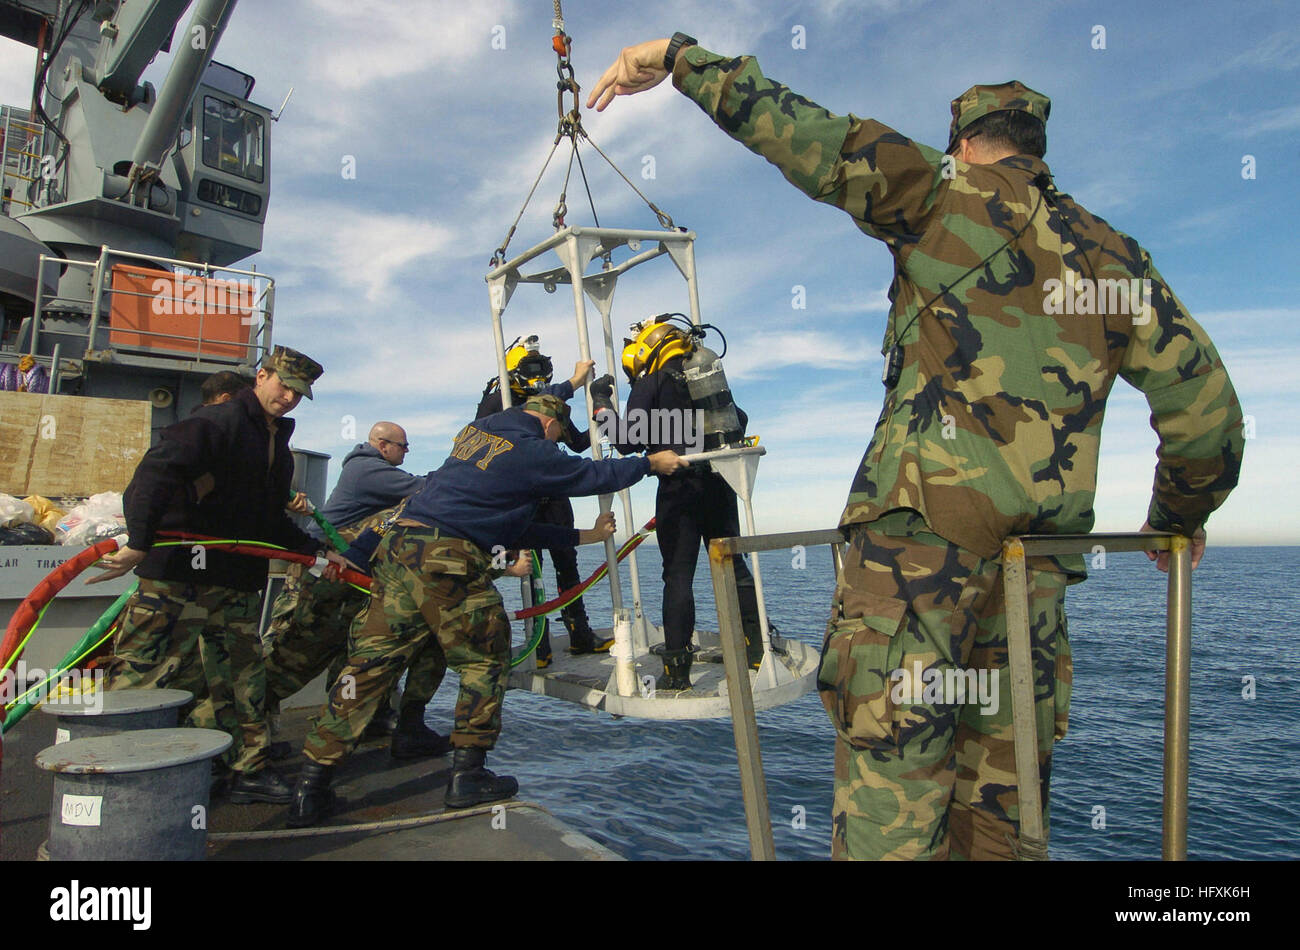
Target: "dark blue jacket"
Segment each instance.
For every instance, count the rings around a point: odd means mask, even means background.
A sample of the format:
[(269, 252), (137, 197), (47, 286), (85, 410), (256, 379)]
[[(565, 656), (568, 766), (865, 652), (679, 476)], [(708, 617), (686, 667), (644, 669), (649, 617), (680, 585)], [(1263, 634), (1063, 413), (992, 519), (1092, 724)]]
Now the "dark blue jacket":
[[(408, 504), (402, 516), (467, 540), (487, 552), (525, 548), (571, 547), (579, 543), (578, 530), (552, 525), (531, 524), (539, 501), (547, 497), (600, 495), (628, 488), (650, 473), (649, 460), (642, 456), (597, 461), (569, 454), (545, 438), (541, 422), (518, 407), (467, 424), (454, 439), (452, 454), (439, 469), (426, 475), (424, 487)], [(365, 532), (346, 556), (355, 563), (363, 564), (374, 544), (373, 532)]]
[(265, 559), (209, 549), (201, 567), (195, 568), (191, 546), (154, 546), (163, 531), (176, 531), (217, 537), (271, 542), (301, 553), (316, 553), (320, 545), (294, 525), (285, 512), (294, 466), (289, 444), (295, 420), (280, 418), (273, 433), (253, 388), (246, 388), (225, 404), (206, 406), (163, 430), (158, 444), (149, 450), (140, 462), (124, 494), (124, 511), (130, 547), (149, 552), (135, 573), (142, 578), (221, 586), (243, 591), (261, 590), (266, 584), (268, 563)]
[[(590, 446), (589, 431), (578, 431), (570, 420), (565, 426), (565, 430), (560, 442), (575, 452), (580, 453), (585, 452)], [(503, 411), (503, 403), (499, 386), (485, 391), (475, 414), (475, 420)], [(555, 395), (567, 403), (576, 394), (569, 380), (564, 380), (559, 383), (544, 386), (539, 392)], [(516, 405), (522, 404), (517, 400)], [(585, 407), (585, 396), (583, 402)]]
[[(685, 443), (684, 436), (688, 434), (699, 435), (694, 422), (693, 405), (684, 375), (685, 356), (670, 358), (658, 371), (638, 377), (632, 384), (627, 403), (627, 411), (622, 420), (607, 420), (604, 430), (611, 435), (611, 442), (623, 455), (644, 451), (652, 453), (667, 449), (686, 455), (699, 449)], [(742, 431), (746, 431), (748, 416), (737, 405), (736, 410)], [(660, 414), (665, 410), (675, 411), (677, 421), (670, 423)], [(687, 433), (683, 420), (689, 416), (691, 428)], [(652, 419), (653, 424), (644, 421), (638, 426), (634, 421), (639, 417), (643, 420)]]
[[(339, 479), (321, 511), (322, 516), (332, 525), (341, 529), (396, 504), (404, 498), (420, 490), (425, 482), (423, 477), (410, 474), (387, 462), (375, 447), (367, 443), (357, 445), (344, 459)], [(307, 529), (312, 535), (323, 539), (323, 533), (314, 523)]]

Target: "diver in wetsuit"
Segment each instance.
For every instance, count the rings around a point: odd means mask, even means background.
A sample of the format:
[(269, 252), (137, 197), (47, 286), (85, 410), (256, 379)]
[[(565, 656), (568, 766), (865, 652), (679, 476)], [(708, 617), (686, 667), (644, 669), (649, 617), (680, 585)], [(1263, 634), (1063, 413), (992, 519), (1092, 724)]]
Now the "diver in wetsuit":
[[(695, 613), (693, 583), (701, 542), (740, 535), (736, 493), (721, 476), (705, 466), (694, 466), (658, 483), (655, 513), (659, 546), (663, 561), (663, 675), (655, 682), (658, 690), (689, 690)], [(681, 455), (702, 451), (703, 430), (685, 378), (684, 363), (694, 348), (688, 335), (667, 321), (652, 320), (638, 326), (636, 339), (628, 342), (621, 361), (632, 386), (623, 420), (618, 419), (612, 403), (612, 377), (603, 377), (590, 384), (600, 433), (609, 434), (611, 443), (623, 454), (671, 449)], [(764, 652), (753, 578), (742, 556), (735, 556), (735, 567), (747, 656), (751, 669), (758, 669)], [(742, 436), (748, 417), (736, 406)]]

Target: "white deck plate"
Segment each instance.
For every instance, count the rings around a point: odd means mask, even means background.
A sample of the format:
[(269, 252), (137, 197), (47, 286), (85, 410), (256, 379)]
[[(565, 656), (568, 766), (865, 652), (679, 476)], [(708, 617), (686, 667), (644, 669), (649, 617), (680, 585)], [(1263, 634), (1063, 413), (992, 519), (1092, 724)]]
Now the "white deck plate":
[[(536, 671), (531, 657), (510, 673), (509, 688), (527, 690), (619, 716), (661, 720), (729, 718), (731, 714), (718, 635), (696, 630), (695, 641), (700, 647), (691, 669), (692, 690), (633, 696), (618, 696), (612, 681), (616, 661), (608, 654), (568, 655), (568, 636), (561, 630), (550, 634), (553, 662), (546, 670)], [(796, 640), (781, 639), (781, 647), (787, 655), (769, 653), (764, 660), (764, 669), (750, 675), (755, 710), (777, 707), (794, 700), (814, 689), (820, 654), (814, 647)], [(656, 655), (644, 654), (635, 659), (638, 683), (662, 673), (662, 663)], [(775, 664), (776, 686), (765, 685), (768, 679), (767, 664)], [(609, 637), (610, 630), (596, 630), (598, 636)]]

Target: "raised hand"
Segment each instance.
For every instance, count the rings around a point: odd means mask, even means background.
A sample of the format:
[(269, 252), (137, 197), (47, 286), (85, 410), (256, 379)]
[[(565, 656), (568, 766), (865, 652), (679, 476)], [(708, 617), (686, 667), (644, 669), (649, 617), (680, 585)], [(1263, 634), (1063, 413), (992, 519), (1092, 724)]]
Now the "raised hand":
[(605, 72), (593, 88), (585, 105), (599, 112), (603, 111), (616, 95), (630, 95), (645, 91), (661, 83), (668, 75), (662, 64), (671, 40), (666, 38), (650, 41), (624, 48), (614, 62)]

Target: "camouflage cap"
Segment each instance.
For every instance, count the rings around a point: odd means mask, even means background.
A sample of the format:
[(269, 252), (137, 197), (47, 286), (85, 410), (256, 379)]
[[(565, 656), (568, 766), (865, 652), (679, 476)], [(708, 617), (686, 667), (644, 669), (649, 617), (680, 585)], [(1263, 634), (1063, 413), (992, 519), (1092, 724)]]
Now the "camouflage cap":
[(997, 85), (974, 85), (951, 103), (953, 119), (950, 128), (950, 139), (947, 152), (951, 154), (957, 146), (960, 133), (976, 120), (994, 112), (1007, 111), (1023, 111), (1037, 118), (1045, 124), (1050, 113), (1051, 99), (1030, 89), (1017, 80)]
[(295, 350), (281, 346), (275, 346), (272, 352), (263, 361), (262, 368), (277, 373), (283, 385), (311, 399), (313, 396), (311, 384), (323, 374), (323, 367), (309, 357)]
[(553, 394), (536, 394), (528, 398), (523, 404), (522, 409), (536, 412), (558, 420), (562, 423), (569, 421), (570, 409), (566, 402)]

